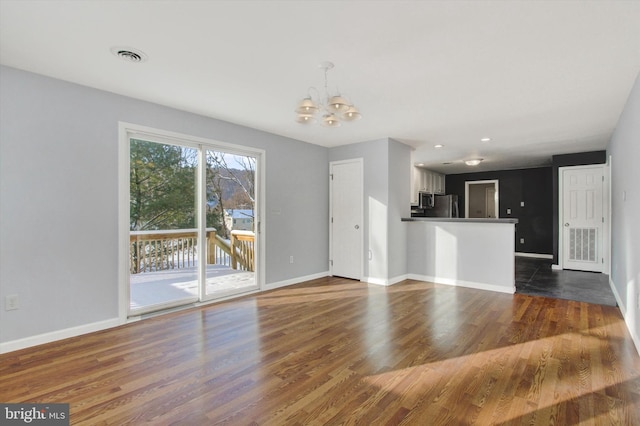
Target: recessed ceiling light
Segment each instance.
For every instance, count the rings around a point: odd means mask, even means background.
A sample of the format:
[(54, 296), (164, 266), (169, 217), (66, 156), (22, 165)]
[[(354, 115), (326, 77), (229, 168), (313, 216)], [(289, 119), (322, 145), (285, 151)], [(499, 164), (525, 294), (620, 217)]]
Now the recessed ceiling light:
[(137, 49), (132, 48), (128, 47), (111, 47), (111, 53), (126, 61), (136, 63), (141, 62), (145, 62), (147, 59), (147, 55), (143, 52)]
[(470, 160), (466, 160), (465, 163), (466, 165), (471, 166), (475, 166), (480, 164), (483, 160), (484, 159), (472, 159)]
[(425, 165), (424, 163), (416, 163), (416, 166), (420, 166), (421, 167)]
[(491, 138), (487, 137), (483, 137), (482, 139), (481, 137), (481, 142), (487, 142), (491, 141)]
[(437, 144), (433, 146), (435, 147), (433, 148), (440, 149), (438, 148), (442, 148), (445, 146), (441, 144)]

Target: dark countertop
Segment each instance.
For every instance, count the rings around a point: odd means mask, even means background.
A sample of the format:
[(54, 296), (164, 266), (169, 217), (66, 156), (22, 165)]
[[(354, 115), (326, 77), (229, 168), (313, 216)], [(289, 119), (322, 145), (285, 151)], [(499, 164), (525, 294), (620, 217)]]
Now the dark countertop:
[(517, 224), (519, 219), (513, 218), (455, 218), (433, 217), (403, 217), (400, 221), (407, 222), (446, 222), (469, 223), (494, 223)]

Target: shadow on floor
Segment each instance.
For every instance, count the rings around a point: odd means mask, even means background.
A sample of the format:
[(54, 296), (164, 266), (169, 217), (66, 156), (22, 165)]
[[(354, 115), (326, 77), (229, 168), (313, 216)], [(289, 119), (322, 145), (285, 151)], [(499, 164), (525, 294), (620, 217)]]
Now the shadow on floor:
[(611, 306), (617, 306), (616, 300), (610, 287), (608, 274), (567, 270), (557, 271), (551, 269), (552, 261), (548, 259), (542, 259), (523, 257), (516, 257), (516, 292), (522, 294), (564, 299)]

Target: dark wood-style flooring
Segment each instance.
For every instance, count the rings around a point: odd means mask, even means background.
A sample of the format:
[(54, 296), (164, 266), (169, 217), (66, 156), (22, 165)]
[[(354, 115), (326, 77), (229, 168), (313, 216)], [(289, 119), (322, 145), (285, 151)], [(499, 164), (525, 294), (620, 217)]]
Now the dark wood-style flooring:
[(96, 425), (152, 424), (157, 425), (312, 425), (335, 424), (374, 425), (566, 425), (589, 424), (640, 425), (640, 359), (617, 307), (517, 294), (513, 295), (411, 281), (384, 288), (338, 278), (323, 278), (294, 286), (152, 318), (113, 329), (0, 355), (0, 402), (70, 403), (71, 424)]

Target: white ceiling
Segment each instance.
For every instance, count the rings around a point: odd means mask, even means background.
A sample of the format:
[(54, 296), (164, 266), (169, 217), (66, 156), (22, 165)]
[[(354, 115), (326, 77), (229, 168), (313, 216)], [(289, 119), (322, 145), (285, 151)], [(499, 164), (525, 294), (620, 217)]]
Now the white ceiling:
[[(448, 173), (515, 168), (549, 164), (550, 155), (605, 149), (640, 67), (640, 1), (246, 1), (118, 1), (0, 0), (0, 63), (6, 65), (244, 125), (323, 146), (332, 146), (390, 137), (415, 147), (414, 159), (432, 169)], [(298, 125), (294, 120), (295, 103), (306, 94), (309, 86), (323, 87), (323, 72), (316, 66), (327, 59), (337, 65), (329, 74), (329, 87), (337, 87), (359, 107), (364, 118), (337, 128)], [(115, 46), (133, 47), (147, 53), (148, 61), (136, 64), (117, 59), (109, 50)], [(461, 160), (482, 157), (485, 161), (475, 169), (464, 165)], [(492, 142), (479, 142), (487, 135)]]

